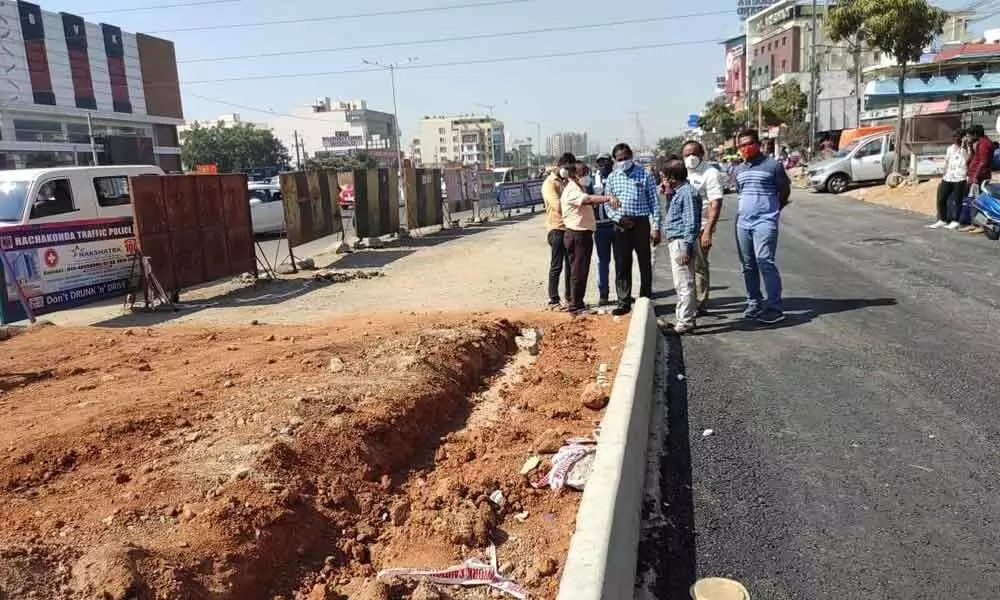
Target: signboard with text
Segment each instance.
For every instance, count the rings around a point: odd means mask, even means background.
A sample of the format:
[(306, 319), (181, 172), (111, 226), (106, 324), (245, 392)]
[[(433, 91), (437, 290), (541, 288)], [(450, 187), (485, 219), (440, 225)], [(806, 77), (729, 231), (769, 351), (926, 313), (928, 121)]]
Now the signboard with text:
[(776, 3), (776, 0), (738, 0), (737, 5), (737, 14), (741, 19), (745, 19), (750, 16), (759, 12)]
[(543, 198), (541, 192), (543, 180), (530, 180), (518, 182), (501, 184), (497, 189), (497, 199), (501, 210), (507, 211), (518, 208), (523, 208), (538, 205), (543, 203)]
[[(2, 299), (0, 310), (3, 324), (27, 319), (26, 315), (18, 300), (18, 286), (33, 313), (39, 315), (75, 307), (104, 298), (123, 294), (132, 287), (133, 265), (137, 247), (131, 218), (118, 218), (19, 226), (0, 229), (0, 245), (11, 271), (0, 265), (3, 274)], [(137, 277), (140, 269), (134, 269)]]

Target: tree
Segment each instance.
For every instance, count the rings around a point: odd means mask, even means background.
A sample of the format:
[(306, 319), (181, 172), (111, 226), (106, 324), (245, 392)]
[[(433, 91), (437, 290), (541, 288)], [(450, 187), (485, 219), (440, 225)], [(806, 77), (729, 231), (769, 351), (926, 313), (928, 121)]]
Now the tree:
[(809, 126), (805, 117), (808, 105), (808, 99), (796, 80), (775, 85), (771, 89), (771, 95), (762, 105), (762, 119), (767, 126), (780, 126), (783, 144), (793, 147), (808, 144)]
[(893, 171), (899, 173), (902, 151), (904, 112), (904, 88), (907, 66), (918, 61), (924, 50), (942, 30), (948, 15), (945, 10), (932, 6), (925, 0), (845, 0), (830, 7), (826, 19), (831, 39), (835, 41), (863, 38), (869, 46), (894, 57), (898, 68), (898, 96), (897, 101), (898, 113), (896, 130), (897, 148), (894, 158)]
[(657, 149), (660, 153), (667, 154), (675, 154), (679, 156), (681, 153), (683, 145), (687, 138), (680, 136), (662, 137), (657, 143)]
[(289, 153), (282, 143), (276, 138), (270, 130), (256, 128), (251, 124), (238, 123), (231, 126), (220, 124), (210, 127), (201, 127), (197, 125), (181, 134), (182, 162), (187, 169), (193, 169), (198, 165), (215, 163), (220, 173), (239, 172), (255, 167), (274, 166), (286, 166), (289, 162)]
[(338, 171), (348, 171), (360, 169), (367, 169), (377, 167), (377, 161), (366, 153), (360, 152), (343, 155), (335, 155), (306, 159), (304, 166), (307, 169), (316, 169), (320, 168), (337, 170)]
[(743, 120), (724, 99), (719, 98), (707, 103), (705, 109), (699, 118), (698, 125), (702, 130), (713, 132), (722, 139), (728, 140), (733, 138), (743, 125)]

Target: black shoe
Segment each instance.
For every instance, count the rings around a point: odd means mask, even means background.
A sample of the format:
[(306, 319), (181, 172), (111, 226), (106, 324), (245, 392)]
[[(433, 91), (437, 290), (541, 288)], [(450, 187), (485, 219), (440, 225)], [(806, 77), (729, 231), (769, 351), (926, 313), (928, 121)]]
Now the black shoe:
[(629, 314), (631, 311), (631, 306), (626, 304), (621, 304), (612, 310), (612, 315), (617, 316), (621, 316)]

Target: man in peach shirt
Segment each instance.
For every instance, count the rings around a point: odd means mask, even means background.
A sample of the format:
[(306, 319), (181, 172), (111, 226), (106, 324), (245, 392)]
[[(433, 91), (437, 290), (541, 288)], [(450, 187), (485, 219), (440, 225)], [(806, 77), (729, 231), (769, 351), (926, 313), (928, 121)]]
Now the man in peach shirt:
[(569, 178), (570, 171), (577, 162), (574, 154), (566, 153), (560, 157), (556, 168), (543, 182), (542, 193), (546, 216), (547, 241), (550, 247), (550, 264), (548, 280), (548, 303), (551, 308), (560, 307), (559, 282), (561, 275), (564, 280), (565, 297), (568, 303), (571, 296), (570, 268), (570, 259), (564, 243), (565, 231), (561, 207), (561, 197)]

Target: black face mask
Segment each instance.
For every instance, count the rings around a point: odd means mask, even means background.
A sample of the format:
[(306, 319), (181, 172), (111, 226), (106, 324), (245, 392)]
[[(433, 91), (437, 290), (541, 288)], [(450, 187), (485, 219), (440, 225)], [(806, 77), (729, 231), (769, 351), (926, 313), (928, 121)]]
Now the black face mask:
[(607, 177), (612, 172), (613, 168), (613, 164), (606, 164), (599, 167), (599, 171), (602, 177)]

